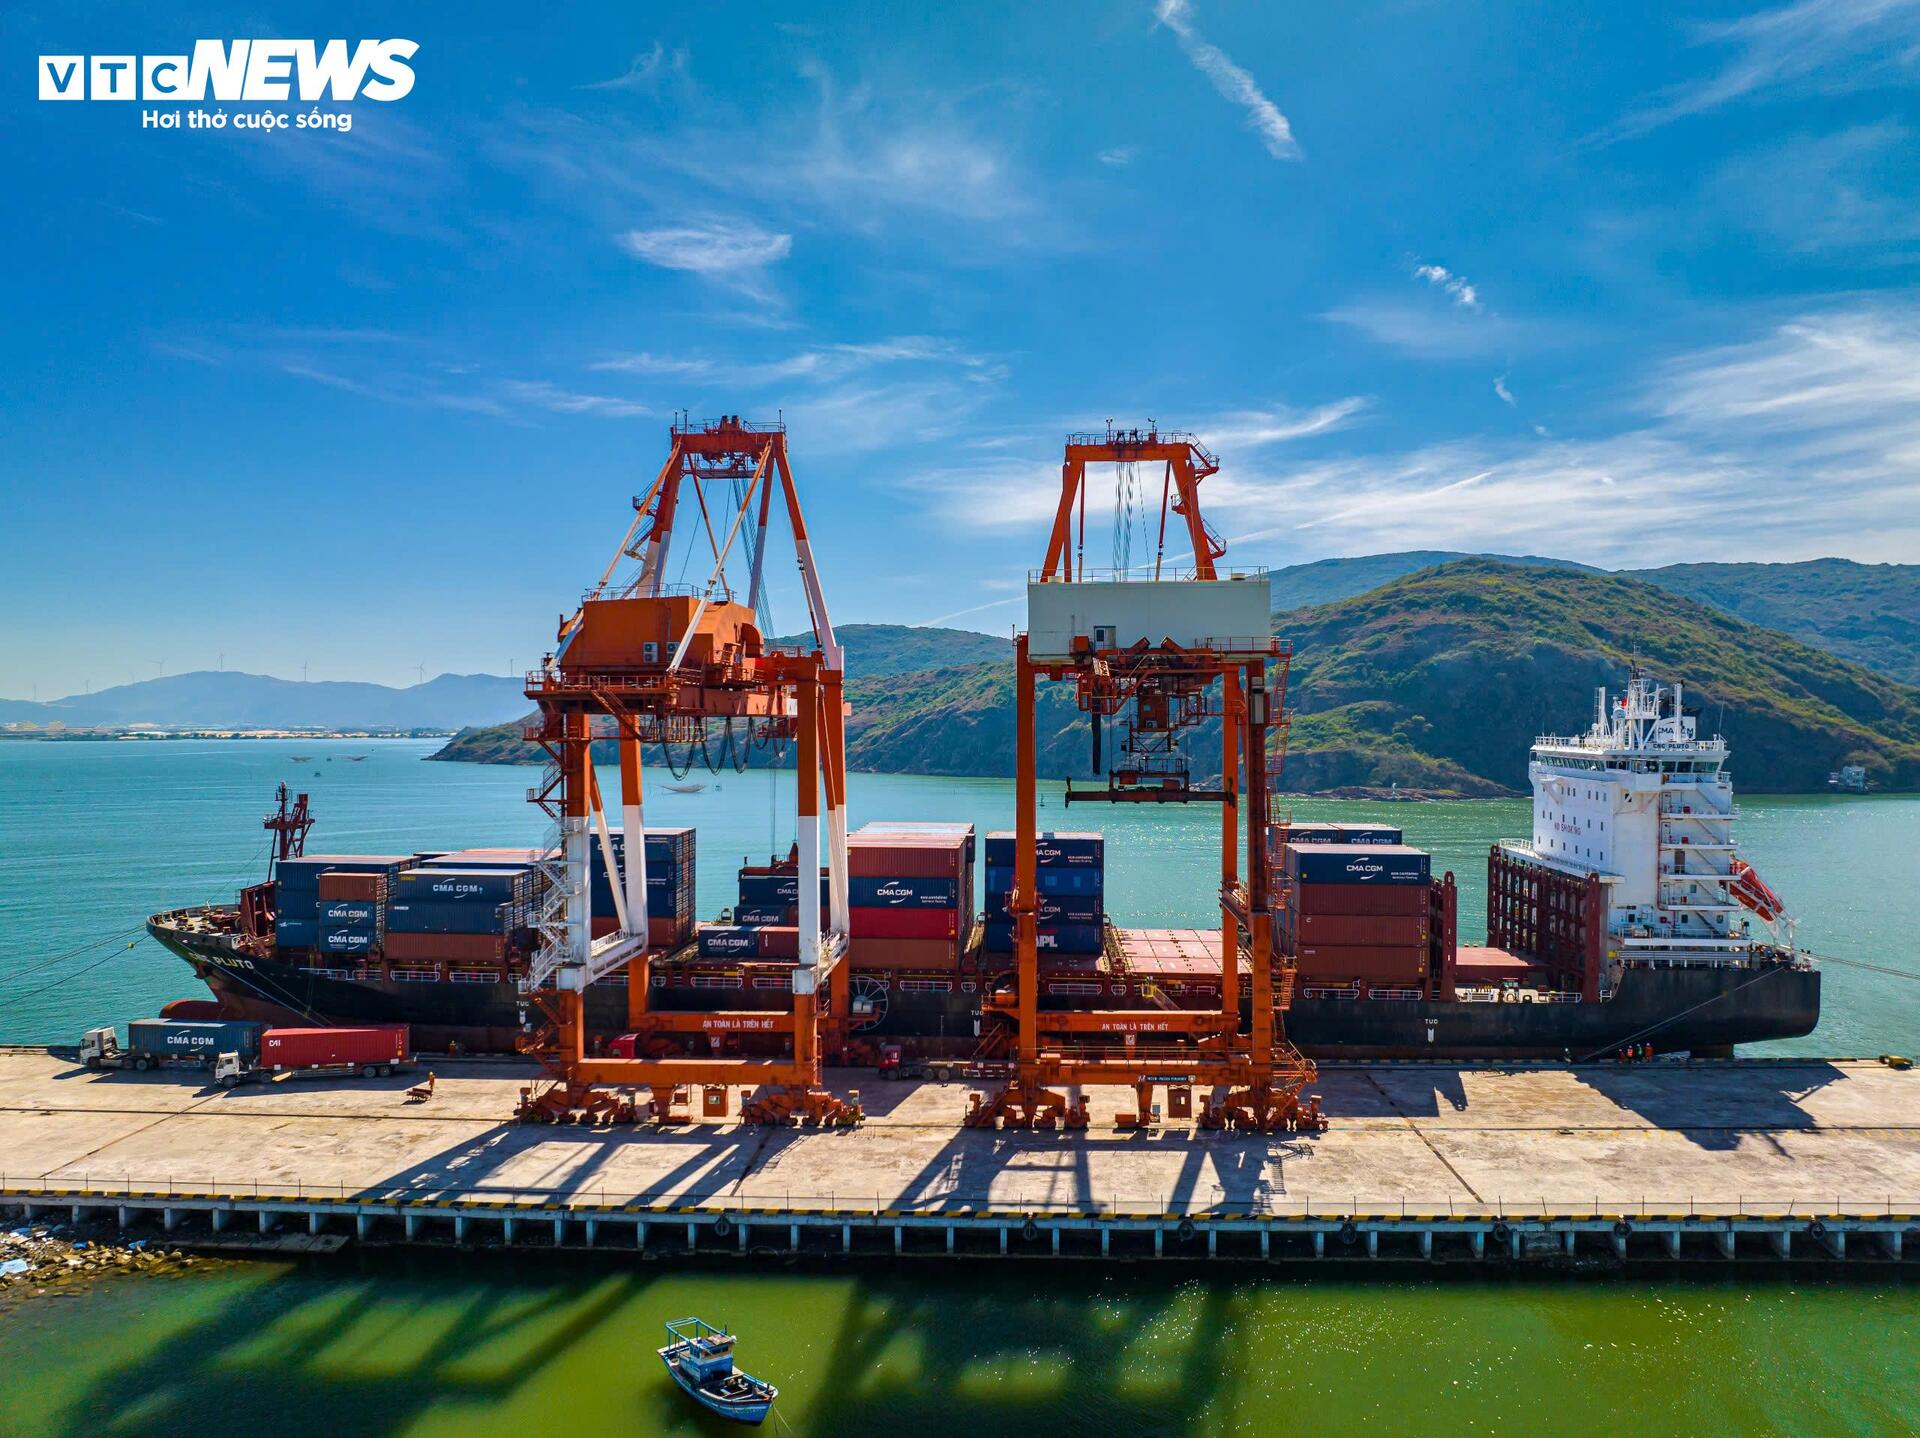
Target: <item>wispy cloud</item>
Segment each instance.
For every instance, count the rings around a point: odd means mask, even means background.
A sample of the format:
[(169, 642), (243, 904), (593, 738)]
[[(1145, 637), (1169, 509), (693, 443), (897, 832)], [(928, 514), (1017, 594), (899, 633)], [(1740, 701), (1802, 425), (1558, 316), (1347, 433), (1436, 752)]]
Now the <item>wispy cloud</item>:
[(684, 73), (688, 58), (686, 50), (677, 50), (669, 54), (663, 45), (656, 41), (650, 51), (635, 56), (625, 72), (607, 79), (580, 85), (579, 89), (593, 91), (651, 91), (665, 74), (671, 72)]
[(1208, 446), (1229, 457), (1281, 443), (1348, 428), (1372, 403), (1367, 396), (1351, 396), (1305, 410), (1280, 405), (1263, 410), (1231, 412), (1201, 423), (1195, 431)]
[(707, 224), (631, 230), (618, 236), (619, 246), (634, 257), (664, 268), (688, 271), (710, 276), (726, 276), (742, 271), (755, 271), (788, 257), (792, 247), (791, 234), (770, 232), (749, 223), (712, 222)]
[(1377, 343), (1420, 358), (1452, 358), (1491, 354), (1510, 347), (1524, 337), (1525, 327), (1492, 314), (1456, 303), (1446, 306), (1382, 296), (1360, 298), (1323, 312), (1321, 318), (1353, 329)]
[(1645, 422), (1608, 437), (1496, 443), (1454, 440), (1394, 453), (1346, 455), (1242, 476), (1215, 497), (1216, 506), (1241, 517), (1284, 512), (1287, 521), (1264, 530), (1304, 552), (1342, 554), (1421, 546), (1547, 553), (1598, 563), (1636, 565), (1701, 558), (1809, 558), (1837, 552), (1865, 560), (1909, 560), (1920, 548), (1920, 310), (1866, 307), (1803, 317), (1743, 343), (1683, 353), (1652, 371), (1641, 400)]
[(1420, 263), (1413, 268), (1413, 276), (1447, 293), (1459, 306), (1469, 309), (1479, 309), (1481, 304), (1477, 289), (1463, 277), (1436, 263)]
[(1506, 375), (1495, 376), (1493, 383), (1493, 390), (1497, 397), (1508, 406), (1516, 406), (1517, 402), (1506, 382)]
[(654, 413), (648, 406), (623, 398), (564, 390), (550, 382), (513, 380), (505, 382), (503, 389), (508, 396), (523, 403), (561, 414), (588, 414), (612, 417), (637, 417)]
[(1189, 60), (1212, 83), (1219, 95), (1247, 111), (1247, 124), (1274, 159), (1298, 160), (1304, 157), (1287, 118), (1262, 91), (1250, 74), (1200, 34), (1193, 24), (1191, 0), (1158, 0), (1156, 11), (1157, 21), (1172, 31)]
[(1100, 164), (1116, 168), (1130, 166), (1138, 154), (1138, 146), (1126, 145), (1108, 148), (1099, 151), (1096, 158)]
[(1697, 29), (1700, 42), (1728, 47), (1732, 52), (1720, 69), (1706, 77), (1664, 89), (1630, 111), (1596, 138), (1602, 142), (1643, 134), (1682, 117), (1702, 113), (1733, 102), (1786, 89), (1851, 90), (1894, 79), (1920, 65), (1920, 0), (1798, 0), (1792, 3)]
[(1920, 235), (1920, 207), (1911, 199), (1908, 178), (1913, 162), (1913, 131), (1891, 119), (1825, 134), (1793, 134), (1771, 144), (1742, 150), (1703, 185), (1692, 231), (1718, 231), (1728, 226), (1763, 235), (1795, 254), (1848, 252), (1879, 266), (1911, 261)]
[(593, 370), (671, 379), (697, 380), (733, 387), (750, 388), (793, 381), (826, 382), (880, 366), (917, 364), (947, 366), (985, 378), (998, 378), (1004, 372), (998, 362), (963, 349), (949, 341), (925, 336), (902, 336), (873, 341), (820, 344), (771, 358), (752, 360), (723, 356), (677, 356), (645, 352), (607, 357), (588, 366)]

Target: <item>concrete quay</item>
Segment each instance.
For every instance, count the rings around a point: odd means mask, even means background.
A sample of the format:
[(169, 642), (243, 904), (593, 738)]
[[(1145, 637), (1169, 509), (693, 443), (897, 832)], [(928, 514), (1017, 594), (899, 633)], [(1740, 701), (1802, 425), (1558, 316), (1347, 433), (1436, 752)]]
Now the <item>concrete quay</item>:
[(859, 1088), (870, 1118), (854, 1131), (776, 1130), (712, 1120), (658, 1129), (521, 1126), (509, 1118), (528, 1067), (476, 1061), (439, 1063), (434, 1099), (409, 1105), (404, 1092), (415, 1079), (294, 1079), (222, 1092), (188, 1072), (94, 1074), (46, 1050), (0, 1049), (0, 1206), (36, 1216), (99, 1216), (168, 1233), (176, 1246), (266, 1243), (328, 1249), (343, 1242), (621, 1249), (663, 1257), (690, 1253), (1203, 1259), (1591, 1264), (1809, 1261), (1897, 1272), (1920, 1251), (1920, 1075), (1857, 1059), (1577, 1066), (1330, 1065), (1318, 1085), (1332, 1125), (1324, 1135), (1263, 1137), (1208, 1133), (1177, 1123), (1139, 1134), (1110, 1125), (1130, 1092), (1093, 1090), (1094, 1127), (1079, 1133), (995, 1133), (961, 1129), (967, 1086), (881, 1083), (865, 1071), (830, 1074), (837, 1089)]

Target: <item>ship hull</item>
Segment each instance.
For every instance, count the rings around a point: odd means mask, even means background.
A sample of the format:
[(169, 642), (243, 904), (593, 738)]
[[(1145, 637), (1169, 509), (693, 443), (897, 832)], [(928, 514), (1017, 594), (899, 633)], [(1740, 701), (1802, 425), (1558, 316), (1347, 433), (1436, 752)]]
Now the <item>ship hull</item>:
[[(1651, 1042), (1657, 1050), (1720, 1054), (1738, 1045), (1805, 1036), (1819, 1017), (1820, 973), (1808, 967), (1772, 963), (1629, 968), (1609, 1000), (1592, 1003), (1458, 1002), (1299, 998), (1285, 1016), (1286, 1035), (1307, 1052), (1320, 1058), (1589, 1058), (1607, 1056), (1628, 1043)], [(310, 971), (296, 958), (242, 953), (218, 936), (191, 934), (150, 923), (154, 936), (187, 962), (217, 996), (224, 1014), (283, 1024), (408, 1023), (418, 1051), (510, 1052), (522, 1027), (521, 996), (511, 983), (404, 982), (374, 978), (341, 979)], [(860, 1037), (906, 1042), (935, 1057), (970, 1054), (979, 1042), (978, 987), (968, 980), (907, 975), (856, 975), (856, 996), (865, 988), (867, 1004), (851, 1026)], [(652, 1006), (665, 1010), (776, 1009), (787, 1002), (783, 991), (670, 985), (655, 989)], [(587, 992), (587, 1023), (592, 1032), (610, 1036), (626, 1027), (627, 999), (625, 986), (602, 984)]]

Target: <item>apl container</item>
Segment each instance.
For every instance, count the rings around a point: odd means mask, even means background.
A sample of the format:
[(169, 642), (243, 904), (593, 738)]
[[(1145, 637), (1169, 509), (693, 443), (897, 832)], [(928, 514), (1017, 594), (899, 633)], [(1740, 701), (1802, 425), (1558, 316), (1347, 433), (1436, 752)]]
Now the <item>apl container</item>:
[[(1103, 871), (1096, 868), (1036, 868), (1037, 887), (1042, 895), (1072, 895), (1098, 897), (1103, 893)], [(996, 895), (1003, 899), (1013, 888), (1016, 871), (1013, 867), (991, 867), (986, 870), (985, 885), (990, 902)]]
[[(1103, 948), (1104, 930), (1100, 924), (1071, 925), (1037, 925), (1037, 950), (1076, 954), (1098, 954)], [(997, 953), (1011, 953), (1013, 946), (1014, 932), (1012, 919), (990, 917), (985, 925), (984, 948)]]

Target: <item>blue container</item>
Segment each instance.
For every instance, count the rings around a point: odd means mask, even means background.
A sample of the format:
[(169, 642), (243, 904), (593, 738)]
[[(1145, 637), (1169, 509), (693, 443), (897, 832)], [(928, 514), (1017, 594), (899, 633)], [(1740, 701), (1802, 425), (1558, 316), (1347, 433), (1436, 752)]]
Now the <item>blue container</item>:
[(319, 905), (317, 918), (322, 926), (336, 928), (356, 928), (372, 930), (379, 928), (384, 913), (383, 906), (373, 901), (359, 900), (331, 900)]
[[(1103, 870), (1095, 868), (1036, 868), (1037, 886), (1041, 894), (1095, 896), (1102, 895), (1104, 886)], [(1015, 870), (1011, 867), (986, 869), (986, 890), (990, 899), (997, 895), (1003, 898), (1013, 887)]]
[(895, 908), (952, 909), (957, 907), (957, 884), (952, 880), (926, 877), (870, 878), (856, 876), (849, 879), (850, 905), (857, 908)]
[(1339, 841), (1351, 845), (1377, 845), (1400, 846), (1404, 841), (1402, 829), (1393, 826), (1375, 823), (1342, 823), (1335, 826), (1340, 831), (1341, 837)]
[(275, 939), (278, 946), (286, 948), (311, 948), (316, 946), (320, 925), (313, 919), (277, 919), (275, 926)]
[(753, 926), (769, 925), (774, 926), (791, 925), (797, 922), (797, 917), (792, 906), (768, 905), (744, 905), (735, 907), (734, 914), (735, 922), (740, 925)]
[[(742, 874), (738, 876), (738, 903), (755, 905), (796, 904), (798, 900), (799, 880), (797, 873), (775, 874)], [(824, 905), (828, 899), (828, 879), (824, 873), (821, 877), (821, 900)]]
[[(1100, 924), (1105, 916), (1101, 898), (1071, 895), (1055, 896), (1043, 893), (1039, 898), (1035, 919), (1043, 926), (1065, 924)], [(986, 913), (990, 921), (1009, 918), (1006, 895), (989, 896)]]
[(260, 1037), (268, 1025), (249, 1021), (189, 1021), (158, 1019), (133, 1020), (128, 1026), (128, 1048), (132, 1053), (159, 1057), (212, 1061), (219, 1053), (236, 1052), (247, 1060), (258, 1056)]
[(1286, 872), (1301, 883), (1328, 884), (1418, 885), (1430, 883), (1430, 857), (1425, 851), (1394, 845), (1307, 844), (1297, 847), (1289, 846), (1286, 856)]
[(347, 927), (327, 927), (322, 931), (318, 948), (321, 953), (341, 955), (356, 955), (372, 952), (378, 941), (378, 933), (371, 929)]
[(389, 932), (419, 934), (499, 934), (511, 927), (523, 926), (530, 913), (530, 905), (496, 905), (491, 907), (476, 903), (439, 903), (395, 902), (388, 907), (386, 927)]
[[(1037, 835), (1036, 850), (1039, 867), (1102, 868), (1104, 863), (1104, 839), (1100, 834), (1089, 832), (1048, 832)], [(986, 836), (985, 858), (988, 868), (1013, 868), (1015, 864), (1015, 834), (997, 831)]]
[[(1103, 927), (1098, 924), (1074, 924), (1054, 925), (1040, 924), (1037, 929), (1037, 947), (1042, 952), (1078, 954), (1099, 954), (1103, 946)], [(984, 945), (987, 950), (998, 953), (1010, 953), (1013, 946), (1013, 923), (1009, 918), (988, 919), (985, 928)]]
[(701, 957), (718, 958), (739, 958), (756, 956), (759, 951), (758, 929), (753, 926), (736, 925), (732, 926), (710, 926), (700, 930), (698, 936), (698, 952)]
[(531, 871), (524, 869), (510, 870), (429, 868), (406, 870), (399, 874), (390, 892), (394, 907), (404, 904), (464, 905), (481, 908), (492, 908), (504, 903), (525, 903), (531, 900), (533, 890)]

